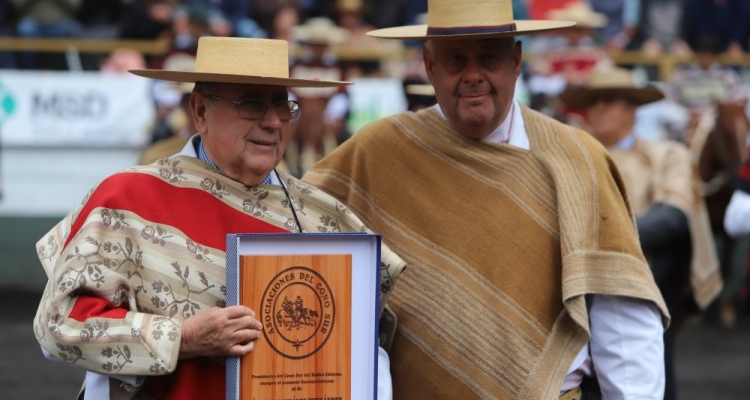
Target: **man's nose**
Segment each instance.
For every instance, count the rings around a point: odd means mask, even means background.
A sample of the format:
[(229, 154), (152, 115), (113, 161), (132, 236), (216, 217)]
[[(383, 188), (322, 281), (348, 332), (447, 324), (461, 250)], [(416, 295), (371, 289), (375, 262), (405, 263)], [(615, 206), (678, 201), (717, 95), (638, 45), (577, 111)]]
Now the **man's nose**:
[(467, 63), (462, 78), (465, 83), (470, 84), (476, 84), (484, 81), (484, 76), (482, 68), (479, 62), (474, 58), (470, 58)]
[(263, 115), (259, 121), (259, 124), (262, 129), (269, 130), (275, 130), (280, 128), (282, 124), (277, 108), (273, 105), (269, 105)]

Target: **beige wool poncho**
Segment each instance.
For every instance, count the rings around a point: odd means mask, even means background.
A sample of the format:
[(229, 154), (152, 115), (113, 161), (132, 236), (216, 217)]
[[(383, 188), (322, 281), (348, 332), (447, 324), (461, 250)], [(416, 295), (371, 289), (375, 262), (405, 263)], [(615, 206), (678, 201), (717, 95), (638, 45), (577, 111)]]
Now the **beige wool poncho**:
[(573, 360), (590, 336), (585, 295), (594, 293), (635, 297), (652, 301), (662, 311), (665, 327), (670, 319), (639, 246), (633, 218), (620, 177), (605, 149), (587, 134), (524, 108), (522, 112), (531, 150), (470, 140), (452, 129), (434, 107), (415, 113), (405, 113), (368, 125), (307, 173), (303, 179), (341, 200), (410, 265), (389, 302), (400, 320), (391, 355), (395, 399), (558, 399), (561, 384)]

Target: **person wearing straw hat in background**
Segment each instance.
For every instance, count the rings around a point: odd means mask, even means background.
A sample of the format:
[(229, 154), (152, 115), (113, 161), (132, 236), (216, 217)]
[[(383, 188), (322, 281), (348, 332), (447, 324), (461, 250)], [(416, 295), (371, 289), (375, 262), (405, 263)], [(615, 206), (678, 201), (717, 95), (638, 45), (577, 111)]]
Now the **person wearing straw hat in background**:
[[(225, 356), (242, 356), (252, 351), (262, 327), (254, 311), (242, 306), (225, 307), (225, 238), (227, 233), (363, 231), (364, 225), (332, 197), (275, 170), (290, 139), (289, 122), (299, 114), (298, 103), (288, 100), (288, 87), (337, 87), (348, 82), (289, 78), (287, 42), (278, 40), (206, 37), (199, 39), (195, 68), (192, 72), (156, 70), (132, 70), (135, 75), (170, 81), (196, 83), (189, 103), (198, 134), (192, 137), (181, 153), (146, 166), (133, 167), (105, 179), (87, 195), (81, 206), (74, 210), (38, 243), (37, 250), (49, 280), (34, 321), (35, 336), (48, 357), (62, 360), (88, 370), (83, 399), (225, 399)], [(405, 266), (402, 260), (384, 247), (382, 274), (381, 301), (384, 305), (393, 284)], [(378, 393), (390, 394), (387, 354), (380, 350)], [(323, 224), (324, 219), (337, 222), (337, 226)]]
[[(138, 161), (138, 165), (148, 165), (160, 159), (169, 157), (180, 152), (193, 134), (197, 131), (194, 122), (191, 117), (190, 100), (195, 84), (190, 82), (163, 82), (169, 87), (162, 87), (162, 91), (170, 90), (179, 93), (180, 98), (178, 106), (165, 115), (165, 124), (171, 133), (171, 136), (157, 140), (145, 149)], [(195, 66), (195, 56), (184, 52), (178, 52), (167, 57), (164, 62), (164, 69), (175, 71), (193, 71)]]
[[(285, 155), (285, 159), (292, 174), (297, 177), (302, 176), (314, 163), (337, 147), (339, 134), (344, 127), (346, 114), (349, 108), (349, 101), (344, 87), (327, 87), (323, 88), (290, 88), (292, 93), (300, 103), (302, 110), (299, 118), (294, 125), (296, 140), (290, 142)], [(308, 78), (315, 77), (319, 79), (340, 80), (345, 79), (344, 72), (335, 54), (331, 53), (331, 47), (345, 43), (348, 36), (348, 31), (335, 25), (330, 19), (319, 17), (309, 19), (306, 23), (293, 29), (292, 35), (305, 51), (290, 66), (290, 76), (294, 78)]]
[(428, 0), (428, 24), (382, 29), (368, 34), (386, 39), (424, 39), (424, 63), (439, 104), (416, 113), (401, 113), (366, 126), (310, 170), (302, 179), (341, 200), (409, 264), (410, 273), (402, 276), (388, 303), (400, 320), (390, 354), (395, 399), (580, 399), (582, 378), (595, 375), (605, 399), (661, 399), (664, 389), (663, 332), (670, 318), (640, 246), (622, 180), (606, 150), (587, 133), (559, 123), (513, 101), (514, 84), (521, 68), (522, 50), (514, 36), (569, 27), (572, 21), (514, 21), (510, 0), (481, 0), (470, 3), (453, 0)]
[[(646, 141), (634, 137), (636, 107), (660, 100), (665, 96), (654, 86), (637, 86), (629, 70), (615, 68), (595, 72), (584, 87), (567, 89), (559, 98), (565, 105), (574, 109), (587, 108), (587, 122), (592, 135), (607, 148), (620, 171), (635, 215), (639, 240), (672, 318), (672, 323), (664, 336), (666, 376), (665, 400), (677, 399), (674, 369), (674, 348), (676, 331), (694, 307), (684, 307), (691, 301), (704, 310), (718, 294), (722, 286), (718, 260), (713, 243), (706, 207), (701, 196), (697, 192), (690, 152), (683, 144), (668, 140)], [(692, 298), (687, 296), (692, 282)]]
[(592, 72), (597, 68), (611, 67), (612, 63), (596, 37), (596, 30), (607, 24), (607, 18), (603, 14), (594, 12), (586, 2), (576, 2), (567, 4), (564, 8), (551, 10), (547, 15), (547, 19), (574, 21), (575, 25), (562, 30), (559, 35), (542, 35), (534, 40), (531, 52), (530, 73), (528, 84), (533, 99), (532, 108), (539, 110), (548, 115), (577, 126), (575, 118), (579, 116), (561, 108), (553, 99), (569, 86), (579, 86), (585, 83)]
[(373, 15), (373, 7), (382, 13), (397, 11), (398, 7), (387, 7), (392, 2), (384, 1), (367, 3), (362, 0), (336, 0), (334, 13), (337, 24), (348, 31), (346, 43), (339, 48), (341, 54), (349, 56), (351, 60), (344, 63), (345, 70), (347, 77), (366, 77), (397, 76), (403, 71), (400, 58), (403, 48), (400, 43), (382, 40), (365, 34), (375, 28), (365, 20), (365, 15)]
[(564, 8), (550, 11), (547, 16), (549, 20), (567, 20), (575, 22), (575, 25), (561, 30), (560, 34), (552, 35), (545, 35), (535, 39), (532, 51), (537, 56), (531, 66), (532, 76), (529, 80), (529, 85), (533, 92), (542, 92), (554, 97), (562, 92), (567, 85), (579, 86), (585, 83), (593, 69), (610, 63), (607, 55), (603, 48), (597, 44), (594, 30), (607, 24), (607, 18), (603, 14), (594, 12), (586, 2), (570, 3)]
[(425, 83), (420, 80), (414, 79), (408, 79), (403, 82), (404, 91), (407, 101), (407, 110), (414, 112), (433, 106), (436, 103), (434, 87), (429, 83)]

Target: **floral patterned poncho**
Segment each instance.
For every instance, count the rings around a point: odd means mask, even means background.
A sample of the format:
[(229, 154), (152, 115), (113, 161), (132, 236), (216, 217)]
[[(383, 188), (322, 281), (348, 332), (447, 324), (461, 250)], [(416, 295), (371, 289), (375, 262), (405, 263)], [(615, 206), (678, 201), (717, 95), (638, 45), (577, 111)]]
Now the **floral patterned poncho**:
[[(152, 376), (142, 390), (157, 399), (223, 399), (225, 395), (224, 363), (206, 359), (178, 360), (183, 321), (214, 306), (225, 306), (225, 234), (243, 232), (264, 233), (298, 231), (291, 207), (295, 210), (305, 232), (340, 232), (365, 230), (365, 226), (340, 203), (322, 192), (291, 177), (284, 177), (289, 194), (288, 198), (280, 186), (262, 185), (251, 188), (222, 176), (201, 160), (177, 155), (148, 166), (135, 167), (108, 177), (90, 192), (81, 204), (39, 241), (37, 251), (49, 279), (34, 322), (35, 335), (44, 350), (63, 360), (99, 374)], [(381, 301), (385, 302), (393, 283), (404, 267), (403, 260), (383, 247)], [(136, 392), (136, 388), (111, 378), (110, 389)]]

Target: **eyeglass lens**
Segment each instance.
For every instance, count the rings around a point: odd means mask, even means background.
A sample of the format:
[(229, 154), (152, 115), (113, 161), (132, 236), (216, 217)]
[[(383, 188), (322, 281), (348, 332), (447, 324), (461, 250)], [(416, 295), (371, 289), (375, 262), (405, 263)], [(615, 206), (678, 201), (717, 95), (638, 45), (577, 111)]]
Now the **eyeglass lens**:
[[(266, 111), (267, 103), (255, 100), (243, 100), (239, 105), (239, 110), (240, 116), (244, 118), (255, 119), (263, 118), (262, 117)], [(273, 104), (280, 119), (286, 121), (295, 118), (299, 111), (299, 107), (297, 103), (292, 101), (281, 101)]]

